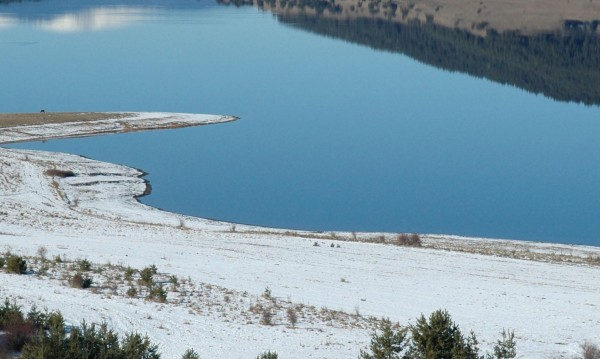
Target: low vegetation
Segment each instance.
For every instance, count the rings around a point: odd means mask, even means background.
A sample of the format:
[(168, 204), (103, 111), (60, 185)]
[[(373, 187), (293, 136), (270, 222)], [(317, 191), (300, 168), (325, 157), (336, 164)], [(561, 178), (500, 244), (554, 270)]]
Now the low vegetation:
[(80, 273), (76, 273), (72, 278), (70, 281), (71, 287), (75, 288), (84, 289), (90, 288), (93, 282), (93, 280), (89, 277), (85, 276), (85, 277)]
[(143, 336), (137, 333), (130, 333), (120, 338), (118, 334), (109, 329), (106, 324), (97, 325), (84, 323), (79, 327), (67, 328), (60, 312), (41, 312), (34, 308), (25, 316), (20, 307), (6, 299), (4, 304), (0, 309), (0, 330), (4, 331), (3, 339), (0, 343), (0, 357), (9, 359), (14, 352), (20, 353), (20, 359), (36, 359), (59, 358), (71, 359), (100, 358), (160, 359), (158, 346), (151, 343), (147, 336)]
[[(503, 330), (491, 353), (481, 353), (474, 332), (464, 334), (446, 310), (435, 311), (428, 317), (421, 315), (414, 324), (402, 326), (389, 320), (362, 316), (357, 309), (355, 315), (324, 308), (317, 308), (282, 300), (268, 287), (259, 295), (251, 296), (247, 293), (240, 293), (208, 284), (201, 284), (202, 292), (187, 279), (158, 272), (158, 268), (152, 265), (139, 270), (127, 267), (93, 264), (87, 260), (70, 261), (64, 258), (52, 261), (46, 260), (47, 250), (38, 251), (38, 257), (21, 257), (8, 252), (1, 257), (8, 273), (9, 266), (14, 269), (11, 273), (24, 273), (28, 268), (27, 262), (31, 262), (30, 275), (46, 276), (51, 280), (60, 272), (65, 284), (75, 288), (91, 288), (92, 292), (109, 297), (115, 295), (176, 305), (181, 303), (190, 309), (190, 314), (206, 310), (214, 312), (221, 320), (242, 322), (248, 325), (258, 324), (267, 326), (284, 325), (289, 330), (312, 327), (317, 322), (331, 326), (374, 330), (369, 346), (360, 351), (359, 359), (507, 359), (516, 357), (517, 349), (514, 331)], [(152, 344), (146, 336), (131, 333), (121, 337), (109, 329), (106, 324), (91, 324), (82, 323), (80, 327), (66, 328), (61, 314), (57, 312), (39, 311), (34, 307), (25, 315), (17, 304), (6, 299), (0, 309), (0, 359), (13, 358), (15, 352), (25, 359), (52, 358), (161, 358), (157, 346)], [(600, 348), (593, 343), (585, 342), (577, 359), (600, 359)], [(180, 358), (185, 359), (199, 359), (198, 353), (189, 348)], [(268, 351), (259, 355), (257, 359), (278, 358), (278, 353)], [(188, 300), (193, 297), (202, 298), (203, 302), (198, 306)], [(87, 355), (91, 347), (99, 354)], [(241, 307), (250, 300), (250, 307)]]
[(587, 341), (583, 343), (581, 347), (582, 351), (581, 359), (600, 359), (600, 346), (597, 345), (593, 343)]
[(261, 354), (256, 358), (258, 359), (278, 359), (278, 354), (274, 352), (269, 351)]
[(25, 274), (27, 270), (27, 262), (22, 257), (15, 255), (10, 255), (7, 260), (6, 263), (7, 271), (10, 273), (21, 274)]
[[(461, 331), (458, 325), (453, 322), (448, 312), (444, 310), (437, 310), (430, 315), (428, 319), (422, 314), (416, 323), (407, 327), (402, 327), (398, 324), (393, 324), (388, 320), (383, 320), (379, 332), (373, 334), (369, 348), (360, 352), (359, 359), (481, 359), (485, 357), (479, 354), (478, 342), (473, 332), (466, 336)], [(484, 355), (488, 359), (508, 359), (516, 357), (516, 343), (513, 332), (504, 331), (501, 338), (494, 347), (494, 353)]]

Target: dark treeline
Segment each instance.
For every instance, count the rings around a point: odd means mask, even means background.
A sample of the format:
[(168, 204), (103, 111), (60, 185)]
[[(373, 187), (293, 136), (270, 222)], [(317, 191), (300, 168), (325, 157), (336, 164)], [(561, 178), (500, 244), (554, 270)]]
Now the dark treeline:
[(564, 35), (547, 34), (527, 37), (516, 33), (497, 34), (491, 30), (485, 38), (457, 29), (450, 29), (429, 23), (422, 24), (416, 21), (408, 25), (377, 19), (342, 20), (303, 15), (301, 16), (277, 16), (281, 22), (313, 32), (369, 46), (376, 49), (402, 53), (422, 62), (447, 70), (463, 72), (474, 76), (487, 78), (496, 82), (513, 85), (534, 93), (539, 93), (557, 100), (580, 102), (587, 104), (600, 104), (600, 41), (598, 35), (578, 29), (573, 29)]
[[(380, 18), (341, 19), (303, 13), (299, 15), (278, 14), (276, 18), (283, 23), (318, 34), (368, 46), (375, 49), (405, 54), (421, 62), (450, 71), (457, 71), (511, 85), (561, 101), (579, 102), (590, 105), (600, 104), (600, 38), (598, 34), (598, 22), (586, 23), (575, 21), (566, 21), (562, 33), (527, 36), (514, 32), (498, 33), (488, 28), (486, 37), (478, 36), (467, 31), (435, 25), (431, 18), (424, 23), (415, 20), (406, 24)], [(337, 9), (335, 1), (315, 0), (279, 0), (283, 7), (314, 8), (319, 15), (324, 9)], [(371, 11), (404, 14), (403, 9), (382, 8), (381, 2), (365, 2)], [(265, 3), (272, 6), (275, 0), (255, 0), (260, 8)], [(233, 0), (235, 5), (248, 5), (252, 0)], [(485, 29), (488, 24), (482, 23), (480, 29)]]

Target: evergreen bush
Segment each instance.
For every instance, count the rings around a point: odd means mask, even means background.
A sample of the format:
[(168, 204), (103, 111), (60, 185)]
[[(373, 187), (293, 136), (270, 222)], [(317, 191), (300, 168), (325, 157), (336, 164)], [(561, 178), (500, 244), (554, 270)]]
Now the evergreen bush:
[(167, 293), (162, 284), (152, 286), (149, 290), (148, 297), (149, 301), (150, 300), (162, 303), (165, 303), (167, 300)]
[(76, 273), (72, 278), (70, 282), (71, 286), (71, 287), (75, 288), (84, 289), (90, 288), (93, 282), (93, 280), (89, 277), (85, 277), (80, 273)]
[(132, 298), (137, 297), (138, 293), (137, 289), (135, 287), (131, 286), (127, 291), (126, 293), (128, 297)]
[(494, 345), (494, 358), (501, 359), (511, 359), (516, 357), (516, 342), (514, 336), (514, 331), (509, 331), (503, 330), (501, 334), (502, 338)]
[(407, 346), (407, 329), (401, 329), (398, 324), (394, 324), (388, 319), (384, 319), (380, 326), (380, 333), (373, 333), (369, 347), (369, 352), (362, 350), (360, 352), (359, 359), (399, 359), (404, 358), (403, 354)]
[(131, 282), (133, 278), (133, 276), (135, 272), (135, 270), (130, 267), (128, 267), (125, 269), (124, 276), (125, 280), (126, 280), (129, 282)]
[(431, 314), (428, 320), (422, 315), (410, 329), (411, 335), (411, 342), (409, 351), (411, 358), (420, 359), (479, 359), (476, 336), (471, 332), (470, 336), (464, 337), (460, 330), (458, 325), (454, 323), (446, 310), (437, 310)]
[(153, 264), (152, 266), (148, 267), (145, 268), (140, 271), (140, 275), (139, 284), (143, 285), (149, 288), (152, 287), (154, 280), (153, 282), (153, 277), (157, 272), (156, 268)]
[(27, 263), (22, 257), (14, 255), (12, 255), (8, 258), (7, 263), (7, 269), (9, 273), (21, 274), (25, 274), (27, 270)]
[(20, 308), (16, 303), (12, 302), (12, 303), (6, 298), (3, 305), (0, 308), (0, 330), (3, 330), (7, 324), (8, 324), (17, 317), (23, 318), (23, 314)]
[(258, 359), (278, 359), (278, 354), (275, 352), (268, 351), (261, 354), (256, 358)]
[(91, 269), (91, 262), (90, 262), (86, 259), (84, 259), (78, 262), (79, 266), (79, 270), (83, 272), (90, 271)]
[(200, 359), (199, 355), (192, 349), (187, 349), (185, 353), (182, 355), (181, 359)]

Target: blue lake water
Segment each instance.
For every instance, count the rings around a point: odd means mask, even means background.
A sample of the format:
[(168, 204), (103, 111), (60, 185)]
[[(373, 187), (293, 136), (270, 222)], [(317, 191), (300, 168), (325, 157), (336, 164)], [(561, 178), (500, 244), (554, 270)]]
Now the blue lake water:
[(114, 3), (81, 1), (76, 9), (70, 1), (26, 2), (0, 5), (0, 83), (3, 89), (0, 106), (3, 112), (72, 111), (163, 111), (239, 115), (238, 122), (184, 129), (21, 144), (10, 147), (70, 152), (146, 170), (154, 192), (142, 202), (172, 211), (235, 222), (297, 229), (437, 233), (600, 245), (600, 106), (559, 100), (496, 81), (431, 66), (403, 54), (380, 50), (284, 24), (271, 13), (252, 7), (225, 6), (204, 0), (192, 1)]

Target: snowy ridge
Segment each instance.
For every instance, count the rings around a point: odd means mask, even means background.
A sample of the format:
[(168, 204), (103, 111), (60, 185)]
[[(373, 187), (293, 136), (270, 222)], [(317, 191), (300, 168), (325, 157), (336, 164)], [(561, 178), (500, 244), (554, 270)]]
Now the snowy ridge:
[[(242, 300), (242, 293), (259, 297), (267, 286), (281, 300), (369, 316), (386, 316), (404, 325), (439, 308), (446, 308), (464, 332), (474, 330), (483, 350), (489, 350), (504, 327), (516, 332), (519, 358), (573, 357), (584, 340), (600, 343), (600, 267), (585, 262), (561, 263), (559, 254), (582, 259), (600, 255), (600, 249), (591, 247), (425, 235), (423, 248), (414, 248), (350, 241), (351, 233), (338, 233), (329, 237), (323, 233), (299, 232), (231, 224), (165, 212), (139, 203), (135, 198), (145, 192), (146, 186), (140, 170), (66, 154), (0, 148), (0, 250), (33, 256), (41, 245), (47, 248), (49, 258), (59, 255), (71, 260), (84, 259), (100, 264), (111, 263), (140, 269), (154, 263), (160, 272), (181, 277), (199, 285), (211, 285), (230, 290), (234, 300)], [(369, 340), (370, 328), (298, 320), (298, 329), (282, 324), (268, 326), (235, 318), (244, 315), (246, 305), (225, 313), (208, 306), (195, 311), (174, 301), (164, 304), (70, 288), (59, 280), (48, 280), (36, 275), (17, 276), (1, 272), (0, 277), (0, 299), (11, 295), (20, 303), (61, 311), (71, 323), (107, 321), (115, 330), (144, 332), (159, 345), (164, 358), (177, 358), (189, 347), (196, 348), (202, 358), (253, 358), (263, 351), (276, 350), (282, 358), (355, 358)], [(23, 133), (36, 138), (90, 135), (116, 125), (109, 122), (102, 124), (71, 124), (23, 129), (0, 130), (1, 142), (23, 141)], [(177, 120), (167, 120), (164, 127), (186, 125), (188, 121), (215, 121), (230, 119), (221, 116), (192, 118), (179, 114)], [(543, 254), (550, 256), (525, 260), (498, 255), (499, 251)], [(142, 129), (157, 123), (135, 123)], [(156, 118), (154, 114), (140, 114), (138, 118)], [(366, 238), (381, 234), (358, 234)]]

